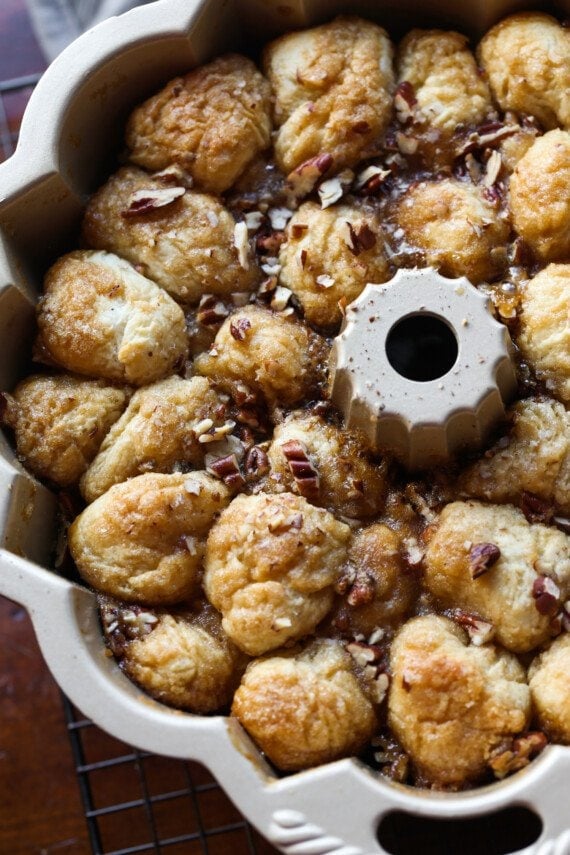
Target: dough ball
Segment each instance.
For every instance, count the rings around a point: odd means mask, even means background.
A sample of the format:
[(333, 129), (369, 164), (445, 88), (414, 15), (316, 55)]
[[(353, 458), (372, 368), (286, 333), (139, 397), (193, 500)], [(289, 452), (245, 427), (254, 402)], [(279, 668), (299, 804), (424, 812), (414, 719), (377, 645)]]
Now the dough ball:
[(507, 433), (489, 450), (463, 472), (459, 479), (459, 488), (462, 494), (494, 502), (511, 502), (518, 505), (525, 491), (556, 505), (563, 513), (570, 514), (570, 415), (559, 402), (546, 399), (528, 399), (517, 402), (509, 411), (510, 426)]
[(377, 635), (380, 642), (386, 635), (392, 635), (402, 622), (409, 614), (418, 593), (418, 584), (413, 572), (405, 563), (403, 555), (405, 548), (401, 535), (381, 523), (375, 523), (356, 532), (350, 547), (347, 563), (337, 587), (341, 591), (330, 617), (331, 625), (344, 635), (350, 637), (363, 636), (368, 639)]
[(82, 577), (98, 591), (135, 603), (157, 605), (181, 602), (193, 594), (199, 582), (206, 536), (217, 514), (228, 504), (230, 497), (228, 490), (220, 481), (202, 472), (183, 474), (144, 474), (112, 487), (84, 510), (75, 520), (68, 532), (70, 552)]
[[(425, 554), (425, 586), (446, 608), (457, 608), (491, 623), (497, 642), (515, 653), (527, 652), (548, 641), (552, 631), (552, 621), (560, 607), (560, 603), (570, 595), (570, 539), (559, 530), (540, 524), (530, 524), (521, 512), (511, 506), (487, 505), (471, 501), (450, 503), (442, 511)], [(546, 584), (547, 594), (539, 597), (539, 586)], [(485, 560), (485, 550), (490, 554)]]
[(339, 642), (323, 639), (313, 641), (304, 650), (280, 651), (250, 664), (234, 697), (232, 712), (270, 760), (282, 771), (297, 771), (359, 753), (375, 732), (376, 718), (373, 706), (363, 690), (355, 673), (352, 658)]
[(194, 364), (197, 373), (211, 378), (230, 387), (236, 381), (244, 383), (256, 393), (260, 394), (271, 404), (293, 405), (317, 392), (328, 357), (328, 350), (324, 339), (297, 321), (254, 306), (246, 306), (226, 319), (217, 334), (214, 343), (214, 349), (197, 357)]
[[(387, 486), (386, 465), (372, 463), (363, 450), (362, 443), (357, 436), (326, 422), (322, 417), (305, 413), (301, 411), (290, 415), (276, 427), (268, 454), (271, 470), (268, 488), (276, 492), (285, 491), (299, 493), (309, 500), (342, 516), (360, 519), (377, 515), (383, 507)], [(303, 466), (304, 460), (308, 461), (309, 471)]]
[(197, 304), (204, 294), (228, 295), (235, 292), (248, 292), (261, 280), (261, 273), (247, 246), (248, 255), (239, 260), (235, 240), (235, 220), (228, 210), (215, 197), (185, 189), (175, 170), (166, 175), (172, 175), (171, 183), (133, 167), (126, 167), (116, 172), (90, 200), (83, 223), (83, 239), (88, 246), (113, 252), (131, 262), (139, 271), (162, 287), (181, 303)]
[(196, 377), (187, 380), (174, 376), (137, 391), (133, 396), (126, 410), (107, 435), (97, 455), (81, 481), (81, 492), (88, 503), (95, 500), (113, 485), (149, 471), (171, 472), (179, 465), (189, 464), (201, 469), (209, 445), (199, 441), (200, 431), (209, 424), (220, 427), (224, 422), (225, 407), (206, 378)]
[(380, 218), (375, 213), (344, 204), (331, 206), (324, 209), (311, 201), (300, 206), (288, 224), (286, 242), (282, 244), (279, 259), (281, 265), (280, 282), (294, 293), (301, 305), (308, 323), (322, 328), (338, 328), (342, 319), (339, 301), (344, 299), (347, 304), (356, 299), (368, 282), (383, 283), (391, 277), (390, 268), (384, 251)]
[(247, 57), (229, 53), (195, 69), (185, 76), (173, 79), (159, 92), (134, 110), (127, 125), (126, 140), (132, 162), (149, 170), (161, 170), (174, 163), (188, 171), (199, 188), (217, 195), (227, 190), (258, 153), (269, 146), (271, 133), (270, 106), (270, 85)]
[(100, 380), (91, 380), (63, 375), (33, 375), (21, 382), (11, 395), (4, 395), (4, 410), (2, 421), (14, 430), (17, 453), (24, 464), (35, 474), (61, 487), (69, 487), (77, 482), (97, 453), (103, 439), (112, 425), (120, 416), (127, 404), (128, 390), (110, 386)]
[(557, 637), (546, 651), (538, 655), (531, 665), (529, 672), (529, 684), (534, 708), (540, 727), (545, 730), (554, 741), (570, 746), (570, 634), (566, 633)]
[(279, 128), (275, 142), (275, 152), (278, 163), (288, 173), (306, 161), (321, 154), (332, 155), (334, 171), (356, 164), (386, 128), (390, 118), (393, 83), (392, 46), (385, 31), (376, 25), (353, 16), (347, 16), (311, 29), (286, 34), (268, 45), (264, 54), (264, 67), (275, 94), (275, 121)]
[(514, 228), (542, 262), (570, 259), (570, 195), (568, 188), (570, 181), (570, 132), (554, 130), (538, 138), (518, 162), (510, 181), (510, 204)]
[(466, 633), (447, 618), (430, 615), (414, 619), (405, 624), (394, 640), (391, 650), (392, 679), (389, 695), (389, 723), (423, 780), (438, 788), (457, 789), (482, 777), (493, 752), (505, 738), (521, 732), (527, 727), (530, 716), (530, 695), (523, 668), (516, 657), (490, 644), (484, 647), (468, 646)]
[(310, 505), (304, 498), (286, 493), (277, 495), (262, 494), (236, 497), (212, 528), (208, 538), (205, 562), (204, 588), (209, 601), (222, 613), (224, 630), (240, 648), (250, 655), (259, 655), (312, 632), (330, 609), (333, 598), (333, 586), (345, 559), (350, 533), (349, 527), (338, 521), (328, 512)]
[(501, 109), (535, 116), (547, 130), (559, 125), (570, 129), (570, 33), (554, 17), (536, 12), (523, 12), (506, 18), (490, 30), (481, 41), (477, 53), (479, 61), (485, 72), (494, 97)]
[(413, 29), (407, 34), (399, 46), (397, 60), (397, 83), (408, 82), (413, 87), (417, 104), (415, 108), (423, 121), (447, 134), (453, 134), (458, 125), (480, 124), (492, 110), (491, 96), (487, 84), (479, 73), (474, 57), (469, 49), (467, 36), (451, 31)]
[(539, 380), (543, 381), (550, 392), (566, 403), (570, 403), (570, 264), (550, 264), (527, 283), (522, 294), (520, 321), (520, 330), (516, 340), (524, 358), (529, 362)]
[(70, 371), (115, 381), (141, 385), (152, 382), (172, 372), (185, 361), (187, 353), (187, 341), (184, 315), (180, 307), (159, 287), (138, 273), (128, 262), (106, 252), (76, 251), (61, 258), (47, 273), (38, 309), (39, 336), (36, 345), (38, 357), (57, 364)]
[(219, 615), (208, 603), (197, 601), (189, 608), (172, 612), (145, 610), (106, 600), (101, 607), (102, 623), (110, 648), (120, 661), (121, 666), (131, 679), (158, 701), (187, 711), (202, 714), (218, 711), (229, 703), (246, 665), (246, 659), (223, 633)]
[(442, 275), (450, 277), (465, 276), (474, 284), (494, 279), (501, 274), (504, 264), (504, 252), (492, 252), (498, 249), (503, 250), (509, 235), (509, 228), (507, 223), (484, 196), (479, 187), (450, 178), (437, 181), (424, 181), (412, 186), (401, 198), (397, 206), (395, 217), (397, 224), (404, 230), (406, 243), (420, 250), (424, 257), (426, 265), (437, 267)]

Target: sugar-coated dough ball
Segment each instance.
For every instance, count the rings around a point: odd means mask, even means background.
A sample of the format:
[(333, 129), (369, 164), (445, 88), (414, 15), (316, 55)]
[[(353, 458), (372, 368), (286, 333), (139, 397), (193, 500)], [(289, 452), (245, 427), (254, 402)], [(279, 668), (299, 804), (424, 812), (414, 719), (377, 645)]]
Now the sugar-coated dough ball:
[(518, 162), (510, 181), (510, 202), (513, 224), (516, 230), (543, 262), (570, 259), (570, 195), (568, 188), (570, 181), (570, 132), (553, 130), (536, 140), (523, 157)]
[(194, 364), (197, 373), (211, 378), (221, 383), (231, 384), (236, 381), (244, 383), (271, 403), (293, 405), (317, 392), (329, 352), (324, 339), (297, 321), (254, 306), (248, 306), (239, 310), (225, 320), (215, 338), (213, 350), (197, 357)]
[(392, 677), (389, 695), (389, 723), (424, 781), (441, 788), (460, 789), (465, 783), (474, 783), (483, 775), (493, 750), (499, 747), (503, 739), (521, 732), (527, 727), (530, 716), (530, 696), (523, 667), (514, 656), (492, 645), (482, 647), (468, 646), (466, 633), (447, 618), (431, 615), (413, 619), (404, 625), (394, 640), (391, 650), (391, 665)]
[[(458, 608), (492, 623), (496, 640), (509, 650), (518, 653), (527, 652), (548, 641), (551, 635), (551, 624), (559, 605), (554, 601), (552, 612), (538, 599), (535, 584), (546, 577), (559, 591), (561, 601), (570, 595), (570, 538), (560, 531), (542, 524), (530, 524), (520, 511), (511, 506), (487, 505), (473, 501), (451, 503), (443, 509), (425, 554), (425, 586), (447, 608)], [(483, 545), (496, 547), (500, 552), (491, 559), (486, 571), (474, 578), (478, 564), (476, 554)]]
[(75, 251), (59, 259), (47, 273), (38, 307), (39, 336), (36, 345), (38, 355), (71, 371), (113, 381), (143, 385), (171, 373), (186, 359), (187, 341), (184, 315), (180, 307), (159, 287), (138, 273), (129, 263), (110, 253), (91, 251)]
[(208, 538), (205, 562), (204, 588), (209, 601), (222, 612), (224, 630), (240, 648), (250, 655), (259, 655), (312, 632), (332, 606), (334, 584), (346, 555), (351, 530), (325, 510), (310, 505), (304, 498), (286, 493), (277, 495), (262, 494), (236, 497), (213, 526)]
[(63, 374), (59, 375), (33, 375), (21, 382), (11, 395), (3, 395), (5, 411), (0, 414), (0, 419), (14, 430), (18, 456), (31, 471), (61, 487), (67, 487), (76, 483), (94, 458), (105, 435), (127, 406), (128, 390), (110, 386), (100, 380), (90, 380)]
[[(372, 463), (363, 450), (362, 443), (357, 436), (326, 422), (322, 417), (301, 412), (292, 413), (276, 427), (268, 454), (271, 469), (270, 490), (299, 493), (315, 503), (343, 516), (354, 518), (365, 518), (377, 515), (382, 509), (386, 492), (386, 466)], [(291, 446), (291, 442), (299, 444), (315, 474), (302, 473), (296, 479), (295, 472), (300, 468), (295, 462), (297, 445)]]
[(569, 745), (570, 741), (570, 634), (566, 633), (556, 638), (550, 647), (533, 661), (529, 670), (529, 684), (534, 708), (540, 727), (545, 730), (554, 741)]
[(191, 174), (198, 188), (217, 194), (226, 191), (255, 156), (269, 146), (271, 133), (270, 106), (270, 85), (247, 57), (230, 53), (171, 81), (158, 93), (134, 110), (127, 125), (126, 140), (132, 162), (151, 170), (162, 170), (174, 162)]
[(386, 127), (390, 119), (393, 82), (392, 47), (386, 32), (375, 24), (352, 16), (338, 18), (328, 24), (282, 36), (265, 47), (264, 67), (275, 94), (275, 120), (279, 128), (275, 142), (275, 152), (279, 165), (288, 173), (309, 159), (325, 153), (333, 157), (333, 170), (356, 164)]
[(114, 486), (87, 507), (76, 519), (69, 530), (69, 548), (81, 576), (97, 590), (130, 602), (156, 605), (180, 602), (193, 594), (198, 584), (207, 533), (216, 516), (229, 502), (229, 492), (222, 482), (202, 472), (169, 474), (148, 473)]
[(280, 248), (279, 261), (281, 265), (280, 282), (294, 293), (303, 308), (305, 318), (310, 324), (325, 328), (338, 327), (342, 319), (339, 300), (345, 300), (347, 304), (356, 299), (368, 282), (383, 283), (390, 278), (390, 268), (384, 251), (380, 218), (374, 212), (344, 204), (334, 205), (324, 209), (312, 202), (305, 202), (295, 213), (288, 224), (285, 243)]
[(439, 181), (423, 181), (413, 186), (403, 195), (398, 203), (395, 217), (397, 224), (404, 230), (406, 243), (422, 251), (426, 264), (437, 268), (445, 276), (454, 277), (465, 276), (474, 284), (496, 278), (502, 271), (504, 263), (504, 253), (495, 256), (493, 249), (505, 247), (509, 234), (509, 228), (507, 223), (483, 195), (479, 187), (450, 178)]
[(373, 706), (363, 690), (355, 673), (352, 659), (339, 642), (322, 639), (314, 641), (301, 651), (280, 651), (250, 664), (234, 697), (232, 712), (271, 761), (282, 771), (297, 771), (359, 753), (373, 735), (377, 723)]
[(157, 700), (183, 710), (201, 714), (214, 712), (229, 704), (245, 667), (247, 660), (223, 632), (219, 615), (209, 604), (198, 601), (188, 608), (172, 612), (146, 611), (108, 601), (101, 608), (103, 624), (111, 649), (120, 660), (122, 668), (131, 679)]
[(397, 83), (405, 81), (413, 86), (419, 113), (426, 123), (447, 133), (454, 133), (458, 125), (478, 124), (492, 111), (491, 96), (487, 85), (479, 73), (474, 57), (469, 49), (467, 36), (451, 31), (413, 29), (407, 34), (399, 46), (397, 60)]
[(506, 18), (490, 30), (481, 41), (477, 52), (479, 61), (485, 72), (494, 97), (501, 109), (535, 116), (547, 130), (559, 125), (570, 129), (570, 32), (551, 16), (535, 12), (523, 12)]
[(525, 359), (529, 362), (539, 380), (543, 381), (549, 391), (566, 403), (570, 403), (570, 264), (550, 264), (527, 283), (522, 294), (522, 310), (520, 316), (520, 330), (516, 340)]
[(203, 294), (229, 295), (234, 292), (249, 292), (262, 278), (256, 261), (247, 247), (249, 254), (239, 259), (235, 239), (235, 219), (216, 197), (186, 189), (176, 177), (176, 170), (167, 182), (134, 167), (124, 167), (112, 176), (91, 199), (87, 207), (83, 224), (83, 239), (88, 246), (113, 252), (131, 262), (139, 271), (162, 287), (181, 303), (197, 304)]
[(461, 474), (458, 485), (462, 494), (494, 502), (506, 502), (519, 503), (524, 492), (530, 493), (557, 506), (563, 513), (570, 514), (570, 413), (558, 402), (546, 399), (525, 399), (514, 404), (509, 412), (509, 428), (507, 433), (491, 448)]
[(198, 377), (185, 380), (176, 375), (138, 390), (133, 396), (126, 410), (107, 435), (98, 453), (81, 481), (81, 491), (86, 501), (91, 502), (115, 484), (125, 481), (129, 478), (150, 471), (172, 472), (176, 466), (190, 463), (198, 468), (202, 466), (207, 446), (199, 442), (199, 429), (207, 418), (217, 427), (225, 422), (216, 415), (222, 402), (206, 378)]
[(403, 561), (404, 544), (401, 535), (381, 523), (375, 523), (358, 531), (354, 536), (350, 546), (346, 571), (346, 590), (338, 599), (331, 616), (331, 624), (344, 635), (349, 637), (364, 636), (369, 639), (376, 631), (381, 630), (381, 637), (387, 633), (393, 633), (409, 613), (417, 595), (417, 583), (412, 572)]

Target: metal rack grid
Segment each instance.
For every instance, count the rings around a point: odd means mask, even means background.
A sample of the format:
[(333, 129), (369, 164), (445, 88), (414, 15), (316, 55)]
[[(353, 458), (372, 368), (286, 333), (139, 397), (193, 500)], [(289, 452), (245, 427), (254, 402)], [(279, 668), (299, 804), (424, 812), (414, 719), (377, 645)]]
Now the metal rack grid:
[(138, 853), (157, 853), (161, 855), (252, 855), (273, 855), (277, 852), (249, 826), (204, 767), (196, 763), (162, 757), (138, 750), (122, 743), (100, 730), (74, 708), (65, 696), (63, 704), (93, 855), (134, 855)]

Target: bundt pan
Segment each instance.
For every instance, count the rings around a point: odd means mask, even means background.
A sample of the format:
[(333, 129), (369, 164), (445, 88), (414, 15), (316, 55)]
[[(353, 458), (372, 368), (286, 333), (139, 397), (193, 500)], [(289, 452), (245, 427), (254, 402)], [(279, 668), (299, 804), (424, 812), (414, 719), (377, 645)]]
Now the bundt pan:
[[(105, 653), (94, 594), (60, 576), (51, 568), (56, 514), (56, 498), (22, 469), (7, 441), (0, 434), (0, 592), (28, 609), (46, 662), (65, 693), (89, 717), (114, 736), (151, 752), (199, 761), (210, 769), (239, 809), (277, 848), (292, 855), (368, 855), (384, 852), (377, 839), (380, 819), (395, 810), (437, 819), (482, 817), (512, 806), (528, 807), (542, 819), (542, 832), (536, 843), (523, 851), (529, 855), (570, 855), (570, 747), (550, 746), (527, 769), (502, 782), (455, 796), (415, 790), (387, 781), (356, 760), (347, 759), (287, 777), (277, 777), (236, 721), (225, 717), (199, 717), (166, 708), (140, 692)], [(477, 36), (504, 15), (525, 4), (502, 0), (423, 0), (374, 0), (346, 3), (335, 0), (161, 0), (99, 25), (70, 46), (47, 71), (33, 94), (22, 125), (20, 143), (14, 156), (0, 167), (0, 388), (9, 389), (29, 371), (28, 357), (34, 328), (34, 310), (43, 271), (56, 256), (69, 249), (85, 199), (105, 176), (111, 155), (120, 147), (122, 123), (131, 108), (168, 79), (228, 49), (247, 50), (248, 39), (262, 39), (348, 11), (376, 19), (397, 33), (408, 26), (435, 23), (458, 27)], [(570, 14), (570, 0), (561, 0), (558, 11)]]

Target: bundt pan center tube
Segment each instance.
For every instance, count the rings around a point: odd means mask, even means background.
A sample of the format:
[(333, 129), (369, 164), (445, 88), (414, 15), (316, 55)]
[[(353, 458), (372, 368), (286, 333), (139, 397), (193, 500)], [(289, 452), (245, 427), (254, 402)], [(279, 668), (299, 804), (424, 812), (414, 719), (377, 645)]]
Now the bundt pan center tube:
[[(95, 594), (59, 576), (50, 568), (56, 519), (56, 497), (24, 471), (7, 442), (0, 437), (0, 593), (21, 604), (29, 611), (45, 660), (62, 689), (87, 717), (117, 738), (152, 752), (201, 762), (210, 769), (244, 815), (282, 852), (300, 855), (370, 855), (384, 852), (377, 839), (378, 823), (393, 810), (439, 819), (481, 817), (510, 806), (526, 806), (542, 818), (543, 830), (537, 842), (523, 851), (528, 855), (570, 855), (570, 811), (568, 805), (570, 748), (550, 746), (525, 770), (502, 782), (456, 795), (421, 791), (387, 781), (356, 760), (348, 759), (279, 778), (234, 718), (194, 716), (160, 705), (136, 688), (106, 654)], [(120, 147), (120, 130), (130, 109), (171, 77), (227, 50), (246, 48), (245, 33), (265, 38), (345, 12), (357, 13), (390, 25), (394, 13), (383, 3), (257, 2), (253, 0), (220, 3), (215, 0), (160, 0), (100, 25), (69, 47), (50, 67), (36, 88), (25, 116), (17, 153), (0, 168), (0, 389), (10, 389), (26, 374), (34, 325), (34, 311), (43, 272), (54, 257), (67, 249), (88, 196), (103, 178), (108, 157)], [(422, 330), (415, 319), (423, 312), (412, 306), (385, 329), (384, 349), (392, 371), (418, 387), (446, 383), (465, 354), (461, 321), (441, 326), (441, 309), (426, 299)], [(470, 413), (474, 441), (485, 432), (513, 390), (507, 343), (489, 326), (494, 348), (484, 368), (493, 383), (484, 383), (464, 409)], [(459, 5), (447, 2), (397, 4), (406, 26), (416, 23), (414, 9), (420, 10), (423, 25), (427, 17), (478, 35), (514, 7), (511, 3), (478, 1)], [(411, 336), (435, 336), (441, 346), (441, 375), (422, 377), (401, 352), (410, 333), (405, 322), (412, 324)], [(347, 399), (348, 379), (343, 382), (343, 348), (336, 347), (335, 399)], [(406, 438), (401, 448), (412, 466), (423, 462)], [(464, 290), (461, 301), (472, 287), (458, 280), (446, 281), (446, 288)], [(342, 341), (348, 347), (349, 328), (353, 321), (349, 310)], [(478, 294), (474, 313), (485, 310)], [(563, 2), (559, 9), (570, 14), (570, 3)]]

